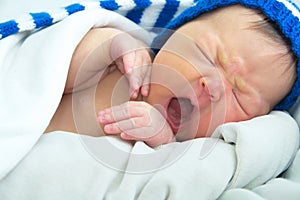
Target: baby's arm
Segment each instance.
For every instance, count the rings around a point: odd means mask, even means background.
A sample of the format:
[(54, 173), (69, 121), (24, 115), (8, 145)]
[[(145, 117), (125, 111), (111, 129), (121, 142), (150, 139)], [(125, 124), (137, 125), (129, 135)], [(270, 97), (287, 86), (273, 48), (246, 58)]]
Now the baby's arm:
[(136, 98), (140, 88), (141, 88), (142, 95), (147, 96), (149, 88), (148, 85), (150, 77), (150, 70), (151, 58), (148, 50), (143, 43), (130, 36), (129, 34), (113, 28), (94, 28), (89, 31), (76, 48), (72, 58), (68, 74), (67, 81), (65, 88), (65, 93), (69, 93), (75, 90), (81, 90), (97, 84), (101, 78), (106, 75), (109, 70), (110, 66), (117, 66), (120, 71), (127, 75), (130, 85), (131, 93), (131, 97)]
[(104, 110), (98, 113), (98, 122), (104, 124), (104, 131), (108, 134), (120, 134), (121, 138), (126, 140), (130, 140), (143, 141), (150, 146), (154, 147), (163, 144), (169, 143), (175, 141), (175, 137), (169, 125), (163, 116), (156, 108), (145, 102), (141, 101), (129, 101), (119, 106), (115, 106)]

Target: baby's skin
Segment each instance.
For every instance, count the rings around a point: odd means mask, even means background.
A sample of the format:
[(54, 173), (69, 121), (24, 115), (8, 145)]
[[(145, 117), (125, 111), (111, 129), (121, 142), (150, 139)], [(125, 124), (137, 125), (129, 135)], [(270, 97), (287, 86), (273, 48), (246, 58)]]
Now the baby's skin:
[(105, 134), (120, 134), (121, 139), (128, 140), (143, 141), (150, 146), (154, 147), (163, 144), (174, 142), (175, 138), (173, 132), (162, 113), (160, 113), (164, 111), (159, 112), (159, 107), (157, 108), (145, 102), (141, 101), (130, 101), (123, 104), (106, 109), (98, 113), (98, 119), (99, 123), (106, 124), (104, 127)]
[[(147, 103), (142, 101), (137, 101), (140, 96), (146, 97), (149, 93), (149, 87), (151, 71), (151, 53), (144, 43), (134, 38), (129, 34), (113, 28), (96, 28), (89, 31), (77, 47), (74, 53), (70, 67), (65, 88), (65, 94), (70, 94), (86, 90), (102, 82), (109, 73), (118, 70), (126, 76), (129, 86), (129, 94), (131, 101), (125, 103), (114, 107), (99, 111), (97, 120), (103, 129), (104, 134), (114, 135), (119, 135), (122, 139), (127, 140), (144, 141), (151, 146), (155, 146), (174, 141), (173, 133), (162, 114), (159, 110)], [(52, 131), (56, 128), (67, 129), (63, 127), (56, 127), (52, 128), (51, 123), (46, 132)], [(76, 123), (73, 128), (67, 130), (75, 132), (77, 128)], [(58, 116), (67, 113), (66, 111), (58, 112)], [(56, 121), (60, 121), (65, 117), (58, 117)], [(102, 95), (97, 98), (106, 98)], [(74, 110), (73, 113), (70, 117), (74, 117)]]
[[(143, 101), (128, 101), (126, 103), (99, 111), (98, 116), (98, 122), (104, 126), (104, 133), (111, 135), (119, 135), (122, 139), (126, 140), (143, 141), (147, 144), (152, 147), (171, 142), (176, 140), (172, 131), (172, 130), (166, 120), (162, 109), (157, 108)], [(143, 97), (148, 96), (149, 92), (150, 74), (151, 67), (149, 61), (151, 61), (151, 55), (147, 49), (132, 45), (134, 42), (132, 37), (125, 33), (123, 33), (113, 39), (110, 48), (111, 56), (114, 61), (111, 65), (116, 65), (119, 70), (127, 77), (130, 87), (130, 91), (129, 91), (131, 99), (134, 100), (138, 98), (139, 92)]]

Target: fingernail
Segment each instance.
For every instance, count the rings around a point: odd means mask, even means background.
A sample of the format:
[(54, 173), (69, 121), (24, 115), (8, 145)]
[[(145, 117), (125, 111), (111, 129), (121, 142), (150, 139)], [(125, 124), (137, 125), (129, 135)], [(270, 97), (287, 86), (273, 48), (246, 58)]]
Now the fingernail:
[(100, 123), (104, 123), (105, 121), (103, 117), (104, 116), (98, 116), (97, 121)]
[(122, 133), (121, 131), (120, 136), (123, 140), (126, 136), (127, 135), (123, 132)]
[(110, 123), (109, 125), (105, 125), (104, 127), (104, 131), (108, 132), (112, 131), (113, 127)]

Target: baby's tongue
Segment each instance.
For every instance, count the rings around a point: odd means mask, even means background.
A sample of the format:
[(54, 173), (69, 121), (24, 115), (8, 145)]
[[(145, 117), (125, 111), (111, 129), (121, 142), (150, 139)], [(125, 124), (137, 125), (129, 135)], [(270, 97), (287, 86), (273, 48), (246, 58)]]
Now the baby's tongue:
[(187, 118), (193, 110), (193, 106), (190, 101), (189, 99), (185, 98), (172, 98), (170, 102), (168, 110), (170, 111), (169, 114), (171, 114), (174, 120), (175, 119), (176, 119), (176, 123), (180, 123), (180, 120), (183, 119)]

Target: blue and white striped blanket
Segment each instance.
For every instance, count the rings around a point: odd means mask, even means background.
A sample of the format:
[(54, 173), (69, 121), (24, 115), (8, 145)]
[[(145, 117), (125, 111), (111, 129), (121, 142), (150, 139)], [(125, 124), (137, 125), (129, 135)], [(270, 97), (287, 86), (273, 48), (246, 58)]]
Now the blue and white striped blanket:
[(193, 5), (195, 0), (186, 0), (182, 1), (174, 0), (152, 0), (154, 1), (146, 0), (124, 1), (110, 0), (101, 0), (97, 2), (89, 2), (91, 1), (76, 3), (60, 8), (25, 14), (24, 14), (18, 18), (5, 21), (0, 23), (0, 40), (10, 35), (26, 31), (33, 31), (50, 26), (66, 18), (66, 17), (78, 12), (102, 8), (116, 12), (122, 15), (143, 27), (151, 29), (157, 27), (162, 28), (183, 10)]

